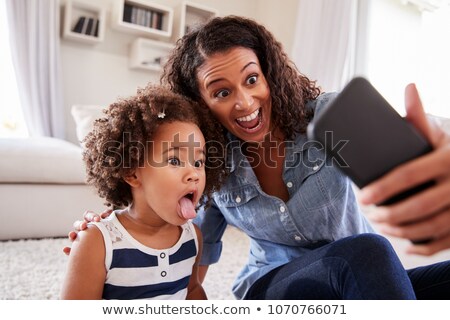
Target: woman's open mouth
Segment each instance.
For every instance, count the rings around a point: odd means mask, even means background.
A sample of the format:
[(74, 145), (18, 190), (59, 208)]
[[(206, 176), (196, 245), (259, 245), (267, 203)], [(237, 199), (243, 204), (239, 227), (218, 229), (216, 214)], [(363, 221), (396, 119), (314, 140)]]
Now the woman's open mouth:
[(238, 118), (235, 120), (239, 127), (250, 133), (252, 133), (258, 130), (259, 130), (262, 125), (262, 117), (261, 108), (259, 108), (249, 115), (242, 117)]

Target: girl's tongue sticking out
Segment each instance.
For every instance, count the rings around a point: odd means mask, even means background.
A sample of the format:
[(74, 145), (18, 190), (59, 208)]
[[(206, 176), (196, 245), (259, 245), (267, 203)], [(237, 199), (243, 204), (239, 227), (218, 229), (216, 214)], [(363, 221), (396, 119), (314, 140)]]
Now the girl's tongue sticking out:
[(194, 206), (191, 200), (187, 197), (182, 197), (179, 202), (180, 208), (181, 209), (179, 213), (180, 217), (186, 219), (186, 220), (195, 218), (196, 216), (196, 214)]

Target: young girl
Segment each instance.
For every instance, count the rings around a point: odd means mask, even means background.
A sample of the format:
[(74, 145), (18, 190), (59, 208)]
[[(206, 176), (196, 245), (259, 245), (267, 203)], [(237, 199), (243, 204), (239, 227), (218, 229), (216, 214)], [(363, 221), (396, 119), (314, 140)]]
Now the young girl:
[[(210, 195), (219, 186), (224, 174), (222, 167), (216, 164), (208, 165), (205, 140), (201, 128), (209, 141), (221, 141), (219, 136), (214, 136), (216, 124), (192, 103), (162, 87), (149, 86), (139, 91), (136, 96), (113, 103), (106, 112), (106, 117), (96, 121), (92, 132), (87, 136), (84, 157), (87, 167), (88, 182), (96, 187), (100, 196), (118, 209), (106, 220), (91, 224), (86, 231), (80, 233), (73, 246), (61, 295), (64, 299), (205, 299), (206, 295), (199, 281), (197, 270), (202, 247), (201, 232), (189, 220), (196, 216), (195, 207), (199, 202), (206, 203)], [(221, 148), (211, 148), (213, 152), (219, 152)], [(204, 176), (208, 170), (208, 181)]]

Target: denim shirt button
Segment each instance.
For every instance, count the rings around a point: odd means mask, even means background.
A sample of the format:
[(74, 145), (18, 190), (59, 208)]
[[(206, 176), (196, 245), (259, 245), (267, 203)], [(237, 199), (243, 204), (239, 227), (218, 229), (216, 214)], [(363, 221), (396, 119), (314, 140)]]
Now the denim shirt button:
[(320, 167), (317, 165), (315, 165), (313, 168), (314, 172), (315, 171)]
[(280, 206), (280, 210), (283, 214), (284, 213), (286, 209), (285, 208), (284, 206)]
[(287, 182), (287, 184), (286, 184), (288, 188), (290, 188), (294, 185), (293, 184), (292, 182)]
[(297, 235), (293, 238), (297, 241), (301, 241), (302, 240), (300, 236)]
[(239, 203), (241, 202), (241, 199), (238, 195), (235, 200), (238, 204)]

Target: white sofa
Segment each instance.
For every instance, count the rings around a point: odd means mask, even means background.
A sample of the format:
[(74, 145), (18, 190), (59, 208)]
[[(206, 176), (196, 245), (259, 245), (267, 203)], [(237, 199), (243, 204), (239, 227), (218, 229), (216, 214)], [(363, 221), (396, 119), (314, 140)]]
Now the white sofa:
[[(103, 199), (97, 196), (96, 191), (85, 183), (85, 168), (82, 158), (82, 147), (63, 140), (46, 137), (22, 139), (0, 139), (0, 201), (2, 208), (0, 212), (0, 240), (52, 237), (66, 236), (71, 229), (74, 221), (80, 219), (84, 211), (88, 209), (100, 212), (105, 208)], [(101, 116), (101, 108), (97, 106), (79, 106), (73, 108), (73, 114), (77, 127), (77, 137), (81, 140), (91, 128), (93, 120)]]
[(85, 170), (80, 147), (69, 142), (53, 138), (30, 138), (28, 139), (0, 139), (0, 202), (2, 206), (0, 213), (0, 240), (27, 238), (36, 238), (66, 236), (71, 229), (74, 221), (81, 218), (85, 209), (102, 210), (104, 202), (98, 197), (93, 189), (85, 184)]

